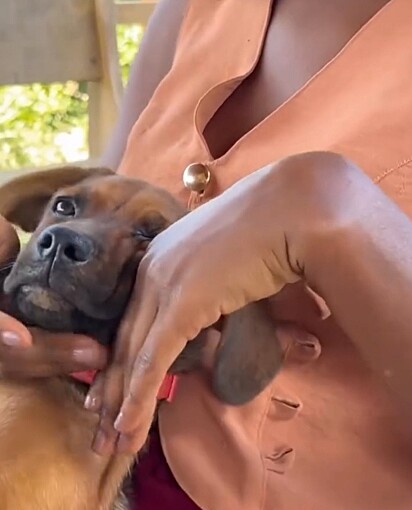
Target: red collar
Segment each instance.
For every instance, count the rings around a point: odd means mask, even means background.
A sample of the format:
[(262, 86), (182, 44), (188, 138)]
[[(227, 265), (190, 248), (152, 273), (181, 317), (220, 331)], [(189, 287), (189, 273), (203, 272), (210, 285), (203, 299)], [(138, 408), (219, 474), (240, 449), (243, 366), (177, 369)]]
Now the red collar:
[[(160, 402), (161, 401), (165, 400), (170, 403), (173, 398), (174, 393), (177, 380), (177, 376), (172, 374), (167, 374), (164, 379), (158, 393), (157, 398)], [(71, 376), (75, 379), (85, 383), (91, 385), (96, 375), (97, 371), (90, 370), (90, 371), (72, 373)]]

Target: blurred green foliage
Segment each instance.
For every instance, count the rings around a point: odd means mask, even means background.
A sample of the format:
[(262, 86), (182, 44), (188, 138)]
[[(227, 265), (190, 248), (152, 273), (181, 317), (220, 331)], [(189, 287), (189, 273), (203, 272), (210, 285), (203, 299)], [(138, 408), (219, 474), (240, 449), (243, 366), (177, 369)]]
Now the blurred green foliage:
[[(0, 169), (47, 165), (87, 158), (87, 130), (88, 126), (87, 111), (87, 83), (68, 82), (61, 84), (55, 83), (46, 85), (38, 83), (26, 86), (14, 86), (0, 87)], [(143, 27), (135, 25), (129, 26), (117, 26), (118, 43), (122, 78), (126, 83), (130, 66), (142, 37)]]

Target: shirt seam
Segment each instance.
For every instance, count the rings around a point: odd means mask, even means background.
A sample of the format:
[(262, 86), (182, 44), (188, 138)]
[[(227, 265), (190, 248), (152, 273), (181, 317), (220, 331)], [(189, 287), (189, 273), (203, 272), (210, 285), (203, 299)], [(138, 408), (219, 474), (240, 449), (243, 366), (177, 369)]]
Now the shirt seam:
[(405, 158), (399, 162), (394, 166), (387, 169), (380, 174), (372, 180), (376, 184), (380, 184), (383, 180), (394, 172), (411, 163), (412, 161), (412, 156)]

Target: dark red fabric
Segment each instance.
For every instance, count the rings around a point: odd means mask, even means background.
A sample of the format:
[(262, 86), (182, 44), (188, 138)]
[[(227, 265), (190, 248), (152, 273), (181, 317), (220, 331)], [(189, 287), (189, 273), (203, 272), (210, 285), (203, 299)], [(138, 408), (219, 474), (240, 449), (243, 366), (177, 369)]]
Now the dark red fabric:
[(159, 434), (157, 428), (151, 433), (149, 448), (138, 464), (135, 468), (134, 477), (134, 510), (201, 510), (186, 494), (177, 483), (168, 465), (162, 450)]

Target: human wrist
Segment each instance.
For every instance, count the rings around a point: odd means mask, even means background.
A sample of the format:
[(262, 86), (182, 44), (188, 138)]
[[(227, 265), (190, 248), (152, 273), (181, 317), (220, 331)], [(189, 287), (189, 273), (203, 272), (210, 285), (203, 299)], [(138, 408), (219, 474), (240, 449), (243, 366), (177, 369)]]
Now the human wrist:
[(270, 212), (271, 222), (274, 227), (270, 235), (279, 236), (279, 227), (283, 228), (286, 251), (285, 256), (291, 270), (306, 279), (316, 279), (325, 265), (326, 260), (339, 245), (344, 250), (350, 248), (350, 239), (355, 236), (358, 221), (361, 214), (366, 193), (375, 187), (365, 174), (351, 162), (337, 154), (329, 152), (312, 152), (295, 155), (268, 166), (261, 185), (262, 193), (271, 193), (273, 198)]
[(291, 249), (298, 267), (302, 269), (302, 277), (317, 289), (323, 287), (331, 275), (330, 271), (338, 271), (340, 262), (354, 256), (361, 240), (365, 237), (365, 217), (372, 212), (367, 204), (373, 204), (377, 199), (376, 195), (377, 187), (360, 168), (340, 155), (332, 153), (310, 153), (303, 156), (304, 166), (295, 166), (295, 175), (290, 174), (290, 179), (300, 180), (295, 192), (301, 199), (300, 208), (292, 227), (290, 237), (293, 241)]

